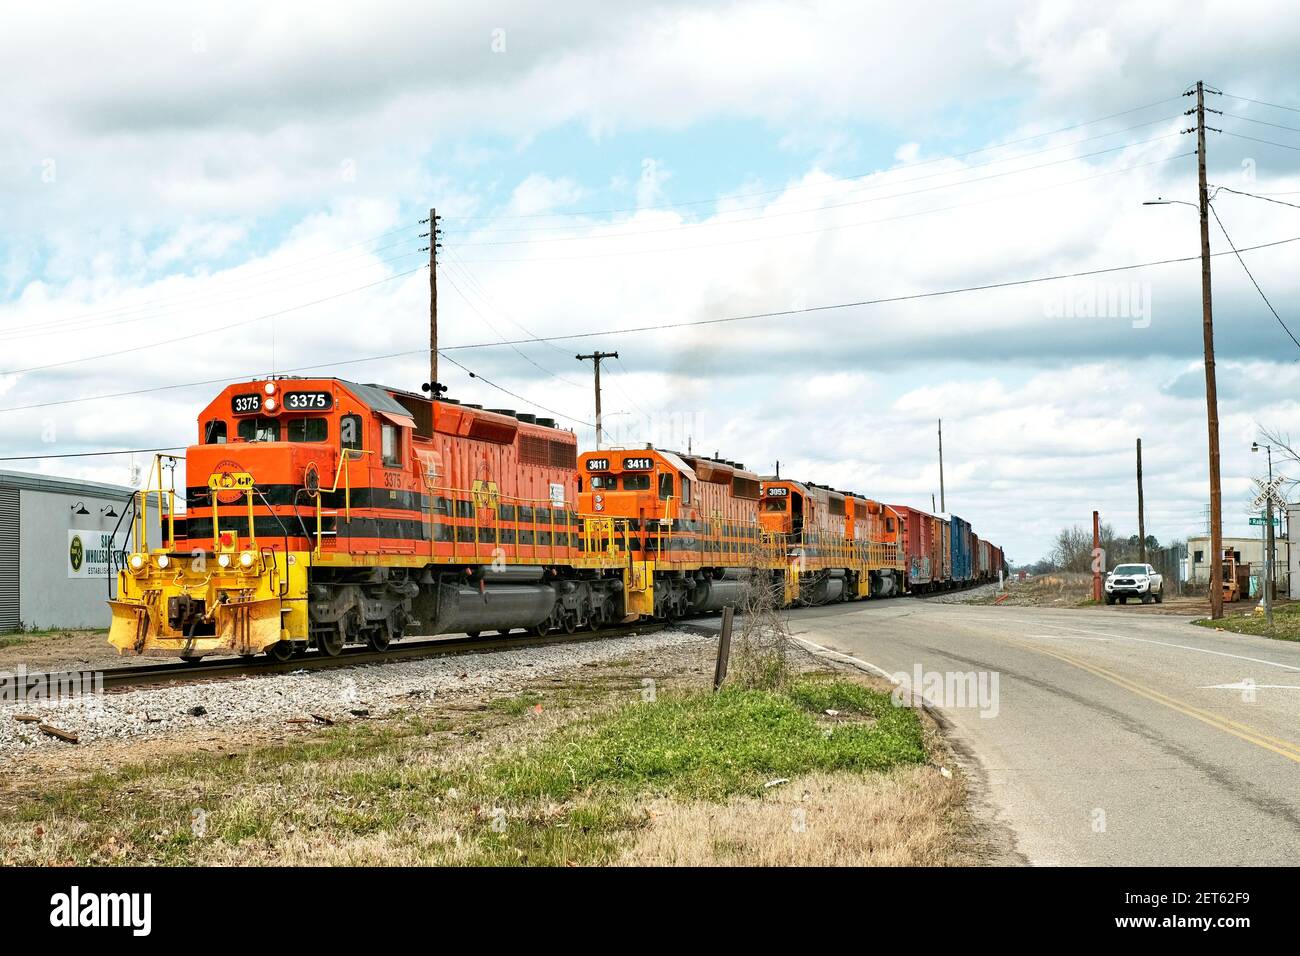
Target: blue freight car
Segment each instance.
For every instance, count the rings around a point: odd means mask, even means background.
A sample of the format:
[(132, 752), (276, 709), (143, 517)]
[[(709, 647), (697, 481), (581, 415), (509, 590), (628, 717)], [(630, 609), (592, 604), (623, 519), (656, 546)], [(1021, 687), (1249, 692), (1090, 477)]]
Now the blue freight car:
[(974, 575), (970, 524), (956, 515), (951, 515), (951, 574), (954, 583), (964, 583), (971, 580)]

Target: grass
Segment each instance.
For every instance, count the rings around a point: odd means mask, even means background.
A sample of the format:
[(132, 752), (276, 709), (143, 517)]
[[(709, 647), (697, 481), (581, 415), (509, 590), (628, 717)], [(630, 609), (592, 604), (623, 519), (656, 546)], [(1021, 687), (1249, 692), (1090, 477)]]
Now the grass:
[[(720, 857), (803, 852), (822, 845), (862, 857), (913, 841), (899, 861), (926, 862), (946, 831), (934, 821), (955, 798), (928, 760), (918, 713), (891, 705), (887, 694), (847, 681), (805, 677), (781, 692), (724, 688), (722, 693), (670, 689), (651, 702), (595, 691), (527, 691), (445, 719), (420, 718), (341, 724), (292, 741), (292, 746), (260, 746), (241, 754), (190, 754), (93, 774), (80, 780), (43, 784), (40, 791), (0, 814), (0, 854), (5, 862), (150, 865), (259, 863), (561, 865), (614, 863), (635, 850), (642, 862), (674, 855), (686, 844), (670, 837), (713, 826), (718, 813), (698, 808), (727, 806), (754, 825), (703, 843)], [(772, 780), (821, 780), (813, 789), (847, 785), (871, 820), (894, 820), (891, 840), (862, 844), (862, 816), (841, 811), (818, 818), (849, 835), (751, 845), (761, 831), (785, 832), (791, 810), (770, 794)], [(665, 812), (676, 822), (665, 830), (650, 824)], [(893, 775), (933, 771), (935, 782)], [(930, 803), (901, 800), (924, 790)], [(587, 709), (562, 714), (558, 703)]]
[(1274, 606), (1274, 627), (1270, 629), (1262, 610), (1257, 616), (1254, 612), (1254, 604), (1250, 602), (1251, 610), (1241, 613), (1226, 614), (1221, 620), (1200, 619), (1193, 622), (1200, 626), (1242, 634), (1262, 636), (1281, 640), (1300, 641), (1300, 602), (1282, 604)]

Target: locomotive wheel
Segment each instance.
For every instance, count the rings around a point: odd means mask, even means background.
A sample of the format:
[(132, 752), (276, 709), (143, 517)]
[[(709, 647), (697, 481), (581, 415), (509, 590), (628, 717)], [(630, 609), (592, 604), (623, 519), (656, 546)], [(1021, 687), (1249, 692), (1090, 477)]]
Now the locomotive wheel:
[(391, 635), (386, 625), (371, 629), (368, 636), (368, 643), (371, 649), (378, 652), (386, 651), (389, 647), (392, 639)]
[(179, 658), (185, 665), (190, 666), (198, 665), (202, 659), (201, 657), (191, 656), (183, 656)]
[(293, 657), (295, 650), (294, 642), (282, 640), (267, 647), (265, 653), (269, 659), (279, 662), (285, 662), (289, 660)]
[(469, 631), (465, 633), (469, 638), (473, 639), (477, 639), (480, 635), (481, 632), (477, 631)]
[(549, 633), (550, 627), (548, 622), (544, 622), (529, 629), (530, 633), (538, 637), (544, 637)]
[(343, 635), (340, 631), (334, 629), (320, 634), (317, 639), (318, 647), (322, 654), (335, 658), (341, 654), (345, 643)]
[(567, 614), (563, 617), (562, 626), (566, 634), (572, 634), (576, 632), (578, 625), (576, 613), (574, 614)]

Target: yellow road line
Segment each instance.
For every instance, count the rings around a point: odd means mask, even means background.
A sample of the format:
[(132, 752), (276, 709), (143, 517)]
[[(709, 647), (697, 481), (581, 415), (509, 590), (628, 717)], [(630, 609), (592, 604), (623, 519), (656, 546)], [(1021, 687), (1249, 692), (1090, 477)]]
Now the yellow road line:
[(1300, 744), (1270, 736), (1251, 726), (1194, 706), (1101, 667), (1055, 652), (1025, 644), (1019, 645), (1055, 658), (1091, 673), (1118, 686), (1262, 748), (1269, 750), (1300, 764)]
[(1300, 744), (1271, 736), (1249, 725), (1197, 707), (1107, 669), (1043, 647), (1003, 637), (989, 628), (966, 625), (967, 629), (976, 630), (999, 642), (1052, 657), (1093, 674), (1126, 690), (1176, 711), (1238, 738), (1284, 757), (1300, 764)]

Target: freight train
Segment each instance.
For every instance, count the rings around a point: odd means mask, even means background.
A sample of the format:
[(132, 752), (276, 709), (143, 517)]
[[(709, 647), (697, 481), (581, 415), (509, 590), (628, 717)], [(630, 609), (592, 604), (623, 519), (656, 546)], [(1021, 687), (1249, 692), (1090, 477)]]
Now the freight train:
[(642, 619), (671, 620), (736, 604), (753, 581), (763, 580), (783, 604), (816, 604), (932, 591), (996, 580), (1005, 568), (1002, 550), (974, 535), (966, 521), (787, 478), (758, 475), (740, 463), (644, 446), (578, 453), (575, 435), (547, 418), (333, 378), (276, 377), (227, 386), (198, 416), (198, 444), (186, 449), (186, 488), (164, 487), (167, 456), (158, 456), (149, 484), (123, 513), (127, 543), (110, 577), (111, 643), (123, 655), (169, 656), (194, 661), (215, 653), (285, 660), (312, 647), (330, 656), (357, 642), (380, 650), (409, 634), (576, 631)]

